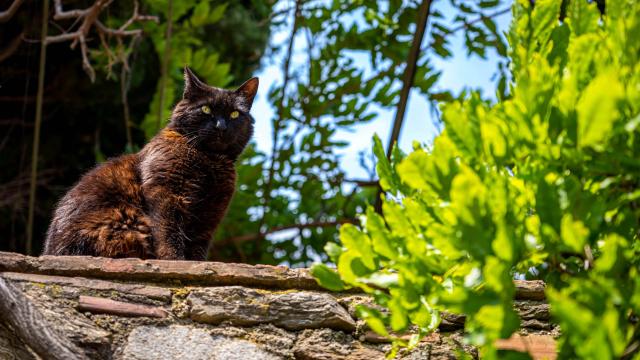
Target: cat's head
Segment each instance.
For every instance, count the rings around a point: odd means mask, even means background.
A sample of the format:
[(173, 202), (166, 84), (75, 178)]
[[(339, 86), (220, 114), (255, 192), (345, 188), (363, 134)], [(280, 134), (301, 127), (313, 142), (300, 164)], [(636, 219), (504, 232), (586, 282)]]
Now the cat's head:
[(185, 82), (183, 98), (174, 109), (169, 127), (177, 131), (184, 136), (191, 145), (208, 152), (226, 155), (233, 159), (237, 158), (249, 141), (253, 133), (253, 126), (254, 120), (249, 113), (258, 88), (258, 77), (251, 78), (235, 90), (228, 90), (209, 86), (199, 79), (189, 68), (185, 66), (184, 73)]

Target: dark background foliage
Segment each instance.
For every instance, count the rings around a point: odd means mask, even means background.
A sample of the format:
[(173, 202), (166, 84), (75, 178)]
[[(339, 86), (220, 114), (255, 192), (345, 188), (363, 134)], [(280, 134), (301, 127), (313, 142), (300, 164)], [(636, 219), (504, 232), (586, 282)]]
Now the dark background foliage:
[[(509, 12), (511, 1), (491, 0), (476, 2), (454, 0), (356, 1), (289, 0), (283, 1), (140, 0), (139, 14), (156, 16), (157, 21), (133, 21), (127, 29), (141, 32), (139, 36), (103, 36), (95, 26), (86, 33), (87, 60), (83, 62), (81, 45), (71, 49), (72, 40), (47, 45), (42, 126), (38, 163), (33, 242), (28, 250), (26, 236), (40, 45), (42, 2), (23, 0), (2, 0), (0, 6), (1, 12), (20, 1), (17, 13), (0, 25), (0, 120), (0, 249), (38, 254), (56, 200), (87, 170), (106, 158), (137, 150), (166, 123), (172, 106), (181, 97), (183, 65), (188, 64), (207, 82), (224, 88), (239, 84), (258, 70), (260, 63), (276, 61), (282, 75), (281, 82), (261, 84), (260, 96), (266, 96), (275, 114), (270, 118), (255, 113), (258, 121), (271, 121), (271, 151), (261, 152), (255, 144), (250, 145), (238, 163), (238, 188), (226, 217), (214, 237), (208, 258), (214, 260), (301, 266), (328, 259), (323, 250), (326, 243), (337, 239), (337, 229), (345, 223), (355, 223), (368, 204), (374, 204), (379, 192), (370, 150), (360, 154), (367, 178), (349, 178), (340, 165), (340, 151), (348, 145), (337, 134), (380, 119), (380, 110), (397, 113), (389, 128), (400, 129), (410, 92), (427, 100), (437, 116), (437, 101), (449, 101), (459, 96), (437, 85), (442, 72), (433, 65), (435, 59), (451, 59), (453, 51), (450, 39), (456, 35), (462, 40), (467, 56), (494, 57), (501, 65), (495, 78), (500, 94), (506, 94), (506, 43), (494, 19)], [(83, 20), (56, 17), (55, 3), (61, 3), (64, 11), (90, 8), (102, 0), (50, 0), (48, 37), (77, 31)], [(96, 19), (116, 30), (133, 14), (135, 2), (109, 2)], [(277, 43), (270, 35), (275, 32), (288, 34)], [(386, 147), (398, 140), (400, 132), (394, 131)]]
[[(103, 67), (96, 65), (98, 73), (93, 84), (82, 68), (82, 59), (77, 48), (71, 50), (69, 41), (47, 45), (47, 52), (36, 208), (35, 212), (33, 253), (38, 255), (55, 202), (83, 173), (105, 158), (117, 156), (126, 150), (127, 140), (123, 117), (123, 111), (118, 64), (114, 67), (112, 76), (108, 77)], [(0, 170), (0, 250), (25, 252), (25, 233), (29, 192), (29, 181), (40, 46), (41, 1), (26, 1), (8, 22), (0, 25), (0, 52), (7, 51), (13, 41), (20, 41), (17, 49), (0, 62)], [(271, 9), (270, 5), (253, 6), (251, 1), (234, 2), (226, 8), (226, 15), (216, 23), (208, 24), (199, 32), (191, 32), (190, 36), (204, 44), (208, 52), (218, 54), (220, 62), (229, 64), (229, 75), (236, 82), (249, 77), (257, 68), (268, 41), (270, 23), (266, 21)], [(130, 57), (130, 78), (128, 88), (128, 106), (132, 122), (132, 137), (135, 148), (145, 144), (145, 133), (140, 125), (150, 107), (161, 72), (161, 63), (150, 36), (142, 36)], [(113, 2), (102, 19), (126, 19), (132, 11), (130, 2)], [(94, 1), (64, 1), (65, 9), (90, 7)], [(73, 21), (55, 21), (50, 19), (49, 34), (59, 33), (57, 26), (68, 27)], [(12, 1), (0, 1), (0, 9), (7, 9)], [(93, 48), (99, 48), (98, 41), (95, 37), (88, 43)], [(174, 68), (172, 76), (180, 78), (179, 69)], [(147, 11), (142, 3), (141, 13)], [(174, 26), (180, 26), (180, 18)]]

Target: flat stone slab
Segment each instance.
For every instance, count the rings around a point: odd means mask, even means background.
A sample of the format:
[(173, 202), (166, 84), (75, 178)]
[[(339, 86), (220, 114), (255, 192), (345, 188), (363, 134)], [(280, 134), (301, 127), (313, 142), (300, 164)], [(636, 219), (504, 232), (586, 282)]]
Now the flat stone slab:
[(52, 276), (46, 275), (5, 272), (0, 274), (0, 277), (14, 281), (35, 283), (49, 285), (54, 285), (69, 286), (77, 288), (110, 292), (113, 291), (121, 293), (136, 295), (162, 301), (170, 304), (172, 296), (170, 289), (150, 285), (142, 284), (118, 283), (110, 281), (77, 277)]
[(0, 272), (11, 272), (105, 279), (122, 280), (134, 282), (157, 282), (165, 284), (177, 281), (183, 284), (193, 284), (211, 286), (238, 285), (267, 288), (288, 289), (306, 289), (323, 290), (306, 269), (293, 269), (283, 266), (237, 264), (229, 263), (196, 261), (160, 260), (143, 260), (135, 258), (116, 259), (84, 256), (50, 256), (32, 257), (14, 253), (0, 252)]
[[(235, 285), (273, 289), (326, 290), (319, 285), (307, 269), (293, 269), (283, 266), (257, 265), (196, 261), (156, 260), (143, 260), (135, 258), (117, 259), (83, 256), (50, 256), (32, 257), (14, 253), (0, 252), (0, 272), (10, 272), (117, 280), (132, 282), (156, 282), (166, 284), (173, 281), (186, 285), (190, 284), (205, 286), (224, 286)], [(516, 299), (527, 300), (541, 300), (545, 298), (543, 281), (515, 280)]]
[(274, 292), (257, 290), (236, 286), (229, 287), (207, 288), (194, 290), (187, 296), (187, 302), (190, 307), (190, 318), (195, 321), (204, 323), (215, 324), (226, 322), (236, 325), (248, 326), (267, 323), (290, 330), (295, 330), (315, 328), (330, 328), (340, 330), (353, 331), (356, 326), (355, 322), (344, 308), (330, 294), (306, 291), (288, 292)]
[(231, 360), (242, 359), (265, 360), (278, 360), (282, 358), (266, 351), (257, 345), (249, 341), (221, 336), (213, 336), (205, 330), (187, 326), (175, 325), (166, 327), (154, 326), (141, 326), (133, 329), (129, 335), (125, 346), (119, 359), (136, 360), (161, 360), (170, 359), (193, 360)]

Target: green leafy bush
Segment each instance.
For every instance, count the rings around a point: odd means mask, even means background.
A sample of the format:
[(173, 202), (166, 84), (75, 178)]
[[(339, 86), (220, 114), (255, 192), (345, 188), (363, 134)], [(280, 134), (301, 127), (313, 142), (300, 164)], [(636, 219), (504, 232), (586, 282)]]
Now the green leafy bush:
[(513, 307), (514, 277), (545, 280), (553, 318), (561, 327), (560, 358), (604, 359), (638, 355), (640, 300), (639, 252), (640, 186), (640, 2), (628, 0), (607, 1), (604, 16), (598, 10), (596, 2), (540, 0), (534, 2), (519, 0), (513, 6), (513, 22), (508, 33), (512, 80), (509, 95), (493, 103), (474, 93), (441, 106), (445, 128), (430, 147), (417, 145), (409, 156), (396, 151), (388, 162), (379, 139), (374, 139), (378, 174), (385, 193), (381, 216), (370, 208), (362, 218), (362, 226), (344, 225), (339, 232), (342, 245), (330, 244), (325, 248), (339, 270), (337, 274), (321, 264), (312, 268), (321, 283), (336, 291), (348, 286), (361, 288), (390, 310), (388, 314), (361, 307), (360, 314), (377, 333), (402, 332), (413, 324), (424, 334), (437, 328), (441, 309), (467, 315), (465, 329), (469, 342), (481, 346), (483, 357), (498, 357), (493, 340), (509, 337), (520, 325)]

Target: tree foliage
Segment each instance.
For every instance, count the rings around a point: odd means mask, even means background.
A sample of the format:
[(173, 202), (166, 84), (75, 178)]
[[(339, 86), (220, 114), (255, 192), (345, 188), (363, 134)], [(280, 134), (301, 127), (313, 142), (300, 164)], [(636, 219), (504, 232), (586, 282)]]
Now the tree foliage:
[[(282, 54), (284, 80), (268, 89), (269, 100), (276, 112), (271, 122), (273, 130), (271, 151), (263, 154), (250, 149), (245, 155), (239, 174), (240, 185), (226, 219), (217, 233), (211, 254), (215, 258), (264, 263), (310, 264), (314, 259), (326, 258), (322, 250), (326, 243), (337, 238), (337, 225), (356, 221), (356, 216), (376, 197), (375, 179), (350, 179), (340, 165), (340, 151), (348, 144), (338, 138), (341, 132), (355, 130), (358, 126), (379, 119), (379, 110), (396, 108), (416, 24), (419, 1), (338, 1), (284, 1), (282, 16), (273, 19), (276, 27), (281, 20), (289, 34), (284, 44), (275, 44), (276, 53)], [(413, 88), (430, 100), (453, 98), (451, 93), (443, 89), (435, 90), (441, 72), (432, 64), (432, 57), (451, 58), (451, 36), (457, 32), (463, 35), (469, 54), (483, 57), (496, 48), (498, 53), (506, 51), (505, 40), (498, 32), (493, 16), (505, 8), (504, 1), (483, 1), (477, 4), (457, 1), (435, 2), (430, 9), (427, 40), (429, 45), (419, 54)], [(362, 154), (362, 162), (367, 166), (366, 155)], [(276, 241), (270, 234), (279, 231)], [(257, 121), (265, 121), (257, 115)]]
[[(188, 64), (209, 81), (218, 86), (238, 85), (255, 71), (265, 50), (270, 34), (270, 17), (273, 3), (261, 1), (233, 1), (222, 3), (209, 0), (139, 0), (139, 14), (157, 16), (158, 22), (133, 22), (126, 28), (136, 36), (119, 36), (113, 33), (101, 33), (96, 27), (96, 19), (106, 28), (118, 30), (128, 22), (137, 7), (135, 1), (111, 1), (101, 11), (86, 33), (87, 60), (95, 71), (95, 81), (86, 73), (80, 44), (70, 49), (71, 41), (48, 43), (44, 82), (44, 99), (41, 143), (39, 152), (33, 254), (38, 253), (56, 201), (89, 169), (105, 159), (138, 149), (166, 123), (170, 109), (182, 96), (182, 67)], [(25, 233), (29, 192), (29, 160), (33, 141), (36, 86), (38, 78), (42, 1), (0, 1), (0, 11), (4, 12), (10, 4), (17, 4), (16, 11), (0, 20), (0, 168), (0, 231), (3, 235), (0, 250), (25, 252)], [(85, 20), (76, 16), (57, 18), (53, 0), (50, 7), (48, 37), (55, 37), (76, 32)], [(78, 13), (104, 2), (95, 0), (62, 0), (62, 11)], [(161, 87), (164, 94), (163, 107), (159, 106)], [(165, 43), (170, 43), (169, 57), (165, 56)], [(169, 23), (172, 27), (171, 37), (166, 35)], [(172, 2), (172, 17), (167, 16)]]
[[(87, 35), (88, 59), (97, 72), (93, 84), (83, 72), (81, 53), (62, 42), (47, 46), (43, 132), (39, 164), (35, 236), (36, 251), (56, 201), (89, 167), (110, 157), (137, 150), (166, 123), (171, 108), (181, 96), (181, 68), (188, 63), (206, 82), (218, 86), (233, 86), (247, 78), (260, 61), (272, 29), (290, 33), (282, 44), (273, 40), (266, 60), (282, 55), (285, 78), (280, 84), (262, 84), (260, 94), (267, 95), (276, 113), (271, 120), (255, 113), (257, 122), (271, 121), (273, 146), (263, 153), (252, 143), (238, 163), (238, 188), (225, 220), (216, 233), (209, 259), (217, 260), (303, 265), (324, 257), (322, 249), (327, 242), (336, 240), (338, 225), (356, 222), (356, 217), (377, 194), (370, 154), (360, 156), (371, 178), (349, 179), (340, 165), (340, 152), (347, 144), (339, 138), (341, 133), (356, 130), (358, 125), (377, 120), (380, 109), (397, 109), (399, 94), (416, 25), (419, 1), (278, 1), (231, 1), (222, 3), (209, 1), (140, 0), (140, 13), (156, 16), (159, 21), (132, 24), (130, 29), (143, 30), (141, 36), (125, 41), (109, 36), (102, 38), (93, 26)], [(32, 139), (30, 98), (38, 75), (34, 61), (37, 43), (20, 42), (16, 53), (2, 61), (0, 101), (5, 101), (0, 126), (5, 134), (0, 141), (0, 165), (9, 170), (0, 175), (0, 227), (10, 240), (1, 249), (23, 251), (26, 175), (28, 152)], [(417, 60), (417, 69), (412, 87), (431, 101), (453, 98), (447, 89), (436, 88), (441, 72), (431, 64), (434, 57), (451, 58), (451, 36), (463, 35), (470, 55), (487, 56), (495, 48), (501, 55), (506, 47), (493, 18), (504, 11), (504, 1), (463, 2), (451, 0), (432, 2), (426, 39), (427, 43)], [(37, 38), (41, 18), (35, 3), (25, 2), (9, 22), (2, 25), (3, 39)], [(97, 16), (104, 25), (115, 30), (127, 23), (135, 2), (113, 2)], [(54, 19), (49, 32), (52, 37), (78, 28), (82, 21)], [(63, 10), (86, 9), (96, 2), (89, 0), (64, 0)]]
[(360, 313), (374, 331), (389, 336), (389, 330), (400, 332), (415, 324), (422, 335), (437, 328), (442, 310), (466, 315), (465, 329), (468, 341), (481, 347), (487, 359), (510, 354), (498, 353), (493, 346), (494, 340), (509, 337), (520, 325), (513, 307), (514, 277), (545, 280), (553, 319), (561, 328), (559, 358), (638, 358), (640, 335), (637, 318), (640, 311), (639, 243), (640, 114), (640, 4), (636, 1), (608, 1), (602, 15), (595, 1), (516, 1), (513, 6), (513, 22), (508, 33), (511, 80), (506, 93), (493, 102), (474, 92), (441, 105), (444, 130), (429, 147), (418, 145), (408, 156), (397, 150), (388, 162), (379, 139), (375, 139), (377, 170), (384, 193), (382, 215), (367, 208), (360, 226), (344, 225), (340, 230), (341, 245), (329, 244), (325, 249), (337, 267), (337, 274), (321, 264), (313, 270), (321, 283), (334, 290), (355, 286), (373, 295), (377, 303), (390, 309), (388, 315), (362, 306)]

